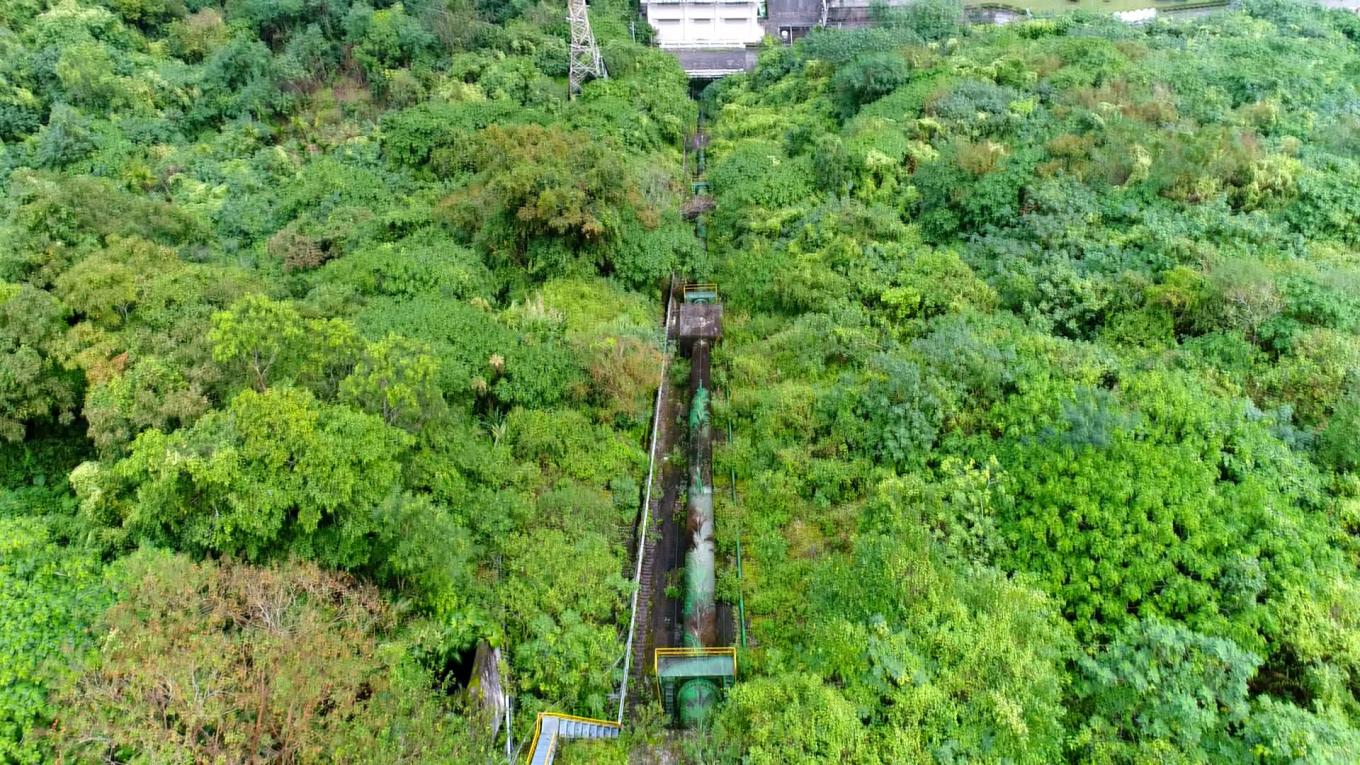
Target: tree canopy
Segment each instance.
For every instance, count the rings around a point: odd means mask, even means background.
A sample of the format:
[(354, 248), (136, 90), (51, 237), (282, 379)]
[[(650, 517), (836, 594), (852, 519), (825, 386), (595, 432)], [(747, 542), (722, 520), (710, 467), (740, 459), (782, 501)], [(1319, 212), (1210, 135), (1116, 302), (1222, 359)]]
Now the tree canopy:
[[(534, 0), (327, 2), (320, 0), (0, 0), (0, 762), (487, 762), (501, 750), (463, 694), (476, 645), (499, 647), (519, 742), (542, 710), (612, 717), (620, 677), (652, 405), (665, 355), (660, 304), (671, 275), (720, 284), (726, 334), (711, 356), (718, 596), (746, 615), (739, 679), (705, 732), (664, 737), (646, 703), (617, 742), (564, 748), (573, 762), (1352, 765), (1360, 748), (1360, 19), (1294, 0), (1247, 0), (1213, 14), (1134, 25), (1083, 12), (971, 27), (954, 0), (874, 7), (867, 29), (817, 29), (789, 45), (765, 44), (754, 68), (696, 90), (627, 2), (592, 2), (591, 19), (610, 75), (568, 97), (569, 30), (561, 4)], [(656, 472), (685, 474), (677, 452)]]
[(604, 714), (629, 595), (621, 576), (644, 468), (642, 451), (660, 355), (656, 308), (663, 283), (700, 249), (681, 213), (683, 140), (697, 113), (675, 60), (631, 39), (624, 5), (591, 8), (612, 77), (567, 98), (568, 30), (560, 6), (526, 3), (68, 1), (0, 3), (0, 537), (0, 761), (485, 762), (488, 734), (459, 700), (472, 650), (481, 640), (503, 649), (519, 741), (544, 707)]
[[(731, 761), (1187, 763), (1344, 762), (1359, 757), (1352, 609), (1342, 605), (1356, 584), (1355, 325), (1354, 194), (1337, 181), (1354, 171), (1359, 26), (1351, 14), (1287, 2), (1247, 2), (1229, 13), (1133, 26), (1082, 13), (964, 30), (941, 2), (879, 10), (875, 29), (817, 30), (790, 47), (765, 49), (753, 72), (710, 85), (701, 100), (710, 119), (708, 248), (727, 308), (716, 408), (735, 436), (716, 450), (715, 475), (736, 477), (735, 502), (719, 491), (719, 545), (744, 549), (743, 593), (753, 644), (741, 666), (755, 679), (736, 689), (719, 722), (714, 753)], [(789, 716), (825, 720), (817, 736)]]

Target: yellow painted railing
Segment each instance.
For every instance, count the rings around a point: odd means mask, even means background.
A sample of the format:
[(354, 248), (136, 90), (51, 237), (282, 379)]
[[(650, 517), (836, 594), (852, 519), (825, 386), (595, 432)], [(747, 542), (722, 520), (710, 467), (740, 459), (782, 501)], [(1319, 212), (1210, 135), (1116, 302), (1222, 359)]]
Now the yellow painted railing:
[(547, 715), (563, 720), (582, 722), (612, 728), (620, 728), (621, 726), (614, 721), (591, 718), (555, 712), (550, 712), (546, 713), (540, 713), (540, 716)]
[[(535, 726), (530, 746), (525, 760), (526, 764), (532, 762), (538, 746), (542, 728), (543, 719), (548, 716), (561, 720), (581, 722), (617, 729), (622, 728), (617, 722), (553, 712), (541, 712), (537, 714)], [(547, 745), (550, 756), (556, 745), (558, 737), (555, 733)]]
[(655, 649), (653, 670), (656, 674), (659, 670), (659, 660), (663, 657), (694, 657), (727, 655), (732, 657), (734, 673), (737, 669), (737, 656), (735, 647), (728, 646), (726, 647), (706, 647), (692, 648), (676, 647)]
[(684, 647), (656, 648), (654, 655), (653, 674), (655, 678), (657, 696), (659, 700), (662, 696), (662, 685), (659, 670), (660, 659), (664, 657), (677, 657), (681, 658), (711, 656), (731, 656), (734, 677), (738, 670), (738, 662), (736, 648), (731, 646), (725, 647)]
[[(531, 742), (525, 761), (527, 764), (532, 762), (538, 746), (544, 714), (540, 712), (537, 716), (534, 731), (532, 735)], [(555, 744), (555, 735), (554, 739), (548, 743), (549, 751)]]
[(711, 293), (716, 296), (718, 293), (718, 287), (716, 283), (687, 283), (682, 288), (682, 296), (687, 295), (693, 292), (702, 292)]

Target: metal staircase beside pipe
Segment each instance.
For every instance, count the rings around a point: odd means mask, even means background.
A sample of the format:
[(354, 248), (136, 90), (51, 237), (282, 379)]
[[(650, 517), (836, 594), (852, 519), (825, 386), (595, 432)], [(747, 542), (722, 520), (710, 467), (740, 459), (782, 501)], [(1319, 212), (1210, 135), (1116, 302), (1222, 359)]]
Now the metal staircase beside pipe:
[(620, 726), (614, 722), (549, 712), (538, 714), (533, 737), (526, 760), (526, 765), (549, 765), (553, 762), (559, 739), (613, 739), (619, 736)]

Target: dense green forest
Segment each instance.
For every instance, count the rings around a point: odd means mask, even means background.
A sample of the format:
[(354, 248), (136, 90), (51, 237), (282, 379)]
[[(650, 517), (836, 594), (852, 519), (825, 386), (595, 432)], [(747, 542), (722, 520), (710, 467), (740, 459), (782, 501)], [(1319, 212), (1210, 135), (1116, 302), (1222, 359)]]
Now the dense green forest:
[(486, 762), (485, 742), (459, 711), (451, 679), (478, 637), (504, 647), (522, 722), (546, 706), (602, 715), (615, 680), (630, 530), (645, 469), (644, 441), (658, 361), (658, 286), (700, 250), (676, 198), (683, 139), (698, 112), (674, 59), (629, 39), (627, 8), (597, 4), (595, 25), (612, 78), (567, 99), (567, 24), (562, 7), (524, 3), (359, 3), (308, 0), (0, 2), (0, 433), (4, 438), (0, 503), (0, 762)]
[[(1136, 27), (1085, 15), (969, 29), (948, 0), (877, 12), (875, 29), (815, 32), (791, 47), (768, 46), (754, 71), (717, 82), (692, 101), (686, 77), (622, 0), (598, 0), (590, 14), (610, 76), (568, 99), (565, 7), (525, 0), (416, 0), (402, 4), (305, 0), (0, 0), (0, 763), (486, 763), (498, 755), (455, 686), (470, 647), (483, 638), (503, 649), (521, 740), (541, 709), (610, 717), (630, 593), (630, 546), (663, 347), (657, 318), (671, 273), (722, 284), (727, 337), (715, 355), (716, 423), (734, 435), (716, 449), (721, 597), (743, 597), (751, 629), (740, 680), (707, 736), (665, 738), (646, 709), (619, 743), (568, 748), (570, 762), (679, 761), (737, 763), (1358, 763), (1360, 752), (1360, 17), (1281, 0), (1257, 0), (1204, 19)], [(703, 105), (711, 141), (705, 170), (715, 201), (700, 238), (679, 212), (690, 190), (682, 149)], [(740, 538), (745, 558), (740, 582), (729, 562)]]
[(767, 51), (753, 74), (719, 83), (705, 96), (714, 120), (709, 176), (717, 198), (707, 237), (728, 302), (722, 411), (737, 433), (714, 472), (737, 474), (742, 502), (717, 513), (722, 538), (744, 537), (746, 603), (758, 647), (719, 724), (718, 754), (754, 764), (805, 761), (897, 763), (1360, 763), (1360, 474), (1360, 17), (1272, 0), (1192, 23), (1132, 27), (1099, 17), (1041, 20), (966, 34), (930, 13), (893, 14), (871, 33), (814, 35), (793, 48)]

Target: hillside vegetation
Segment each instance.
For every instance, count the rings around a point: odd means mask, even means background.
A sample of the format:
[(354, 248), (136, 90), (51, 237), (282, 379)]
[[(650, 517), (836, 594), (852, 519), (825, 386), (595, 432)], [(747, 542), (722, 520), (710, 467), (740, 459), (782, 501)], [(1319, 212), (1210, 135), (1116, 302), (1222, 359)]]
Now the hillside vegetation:
[(626, 602), (626, 552), (645, 468), (644, 440), (658, 363), (658, 286), (699, 250), (678, 209), (680, 149), (697, 111), (674, 59), (629, 40), (626, 9), (597, 4), (595, 26), (612, 77), (567, 100), (567, 26), (562, 7), (522, 3), (128, 0), (0, 1), (0, 470), (0, 762), (487, 762), (486, 744), (457, 708), (457, 685), (479, 637), (504, 647), (523, 737), (545, 706), (601, 716), (609, 711)]
[(716, 755), (750, 763), (1351, 763), (1360, 761), (1360, 598), (1356, 551), (1360, 508), (1360, 18), (1293, 4), (1257, 1), (1236, 12), (1189, 23), (1132, 27), (1094, 16), (1042, 20), (966, 33), (919, 6), (866, 33), (815, 33), (793, 48), (768, 50), (753, 73), (716, 84), (705, 96), (713, 120), (709, 174), (717, 201), (708, 240), (729, 309), (718, 419), (733, 422), (735, 440), (718, 454), (715, 475), (735, 474), (741, 502), (716, 514), (728, 549), (743, 536), (745, 600), (756, 648), (720, 722)]
[[(689, 188), (681, 149), (699, 114), (685, 78), (621, 0), (591, 5), (609, 76), (569, 101), (564, 7), (524, 1), (0, 0), (0, 763), (489, 763), (499, 756), (458, 689), (477, 640), (502, 647), (521, 741), (541, 709), (611, 717), (628, 610), (631, 536), (661, 355), (660, 300), (672, 272), (722, 284), (727, 337), (715, 355), (715, 424), (734, 435), (716, 449), (720, 598), (743, 599), (751, 628), (740, 679), (709, 734), (663, 741), (647, 708), (619, 744), (568, 747), (571, 762), (652, 762), (662, 755), (705, 763), (1211, 763), (1360, 763), (1360, 17), (1274, 0), (1192, 22), (1132, 27), (1090, 15), (965, 30), (948, 0), (877, 13), (877, 29), (817, 33), (706, 90), (707, 179), (716, 199), (702, 244), (679, 212)], [(731, 564), (740, 538), (745, 578)]]

